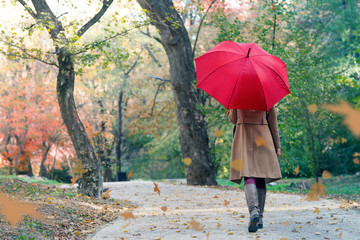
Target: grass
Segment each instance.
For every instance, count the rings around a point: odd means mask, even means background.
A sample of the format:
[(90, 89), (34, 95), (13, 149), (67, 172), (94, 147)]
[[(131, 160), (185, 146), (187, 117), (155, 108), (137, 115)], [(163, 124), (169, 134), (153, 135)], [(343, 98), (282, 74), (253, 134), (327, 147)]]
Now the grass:
[[(341, 198), (355, 201), (360, 202), (360, 175), (347, 175), (343, 176), (334, 176), (328, 179), (324, 179), (320, 178), (319, 181), (325, 185), (325, 191), (328, 197), (337, 198)], [(267, 184), (267, 190), (273, 192), (304, 194), (308, 193), (308, 189), (300, 187), (307, 183), (309, 187), (316, 182), (315, 178), (287, 178), (274, 182), (277, 184), (273, 186)], [(242, 189), (244, 188), (243, 183), (240, 185), (234, 183), (229, 180), (221, 179), (217, 179), (219, 185), (223, 186), (236, 187)]]
[(51, 180), (45, 179), (47, 180), (36, 179), (24, 177), (12, 175), (0, 175), (0, 181), (2, 180), (9, 179), (9, 180), (13, 179), (17, 179), (30, 183), (39, 183), (44, 184), (59, 185), (64, 184), (64, 183), (56, 181), (57, 180)]

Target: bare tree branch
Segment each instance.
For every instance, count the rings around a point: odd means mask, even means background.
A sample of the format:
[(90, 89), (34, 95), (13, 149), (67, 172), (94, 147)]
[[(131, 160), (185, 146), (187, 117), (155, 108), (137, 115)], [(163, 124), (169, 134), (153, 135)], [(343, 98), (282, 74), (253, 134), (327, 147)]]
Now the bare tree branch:
[(92, 26), (102, 17), (113, 2), (115, 0), (103, 0), (103, 4), (102, 7), (96, 15), (92, 18), (78, 31), (77, 35), (80, 37)]
[(141, 55), (141, 54), (143, 50), (141, 50), (136, 60), (133, 64), (129, 69), (129, 70), (124, 73), (127, 77), (133, 69), (134, 69), (137, 64), (139, 59), (140, 59)]
[(152, 59), (153, 60), (157, 63), (159, 67), (163, 67), (162, 66), (155, 56), (153, 55), (151, 49), (146, 45), (148, 44), (143, 44), (144, 47), (147, 51), (148, 52)]
[(193, 48), (193, 52), (192, 53), (193, 57), (195, 56), (196, 46), (198, 39), (200, 31), (201, 28), (204, 20), (208, 12), (212, 6), (217, 0), (213, 0), (209, 6), (205, 13), (201, 19), (199, 27), (197, 33)]
[(161, 39), (157, 37), (151, 35), (150, 32), (149, 28), (149, 24), (147, 24), (146, 27), (147, 27), (147, 31), (145, 32), (140, 30), (140, 34), (141, 33), (144, 35), (150, 37), (148, 38), (152, 38), (154, 39), (158, 42), (161, 43)]
[(165, 82), (170, 82), (170, 80), (162, 78), (155, 76), (148, 75), (148, 77), (155, 78), (153, 79), (159, 80)]
[(18, 3), (19, 1), (22, 6), (23, 4), (23, 6), (30, 15), (35, 19), (37, 19), (37, 14), (35, 14), (35, 13), (29, 5), (28, 6), (24, 0), (18, 0)]
[(161, 87), (165, 85), (163, 84), (167, 83), (165, 82), (158, 84), (158, 87), (154, 97), (153, 104), (151, 109), (151, 113), (150, 116), (153, 117), (153, 111), (156, 103), (156, 99)]

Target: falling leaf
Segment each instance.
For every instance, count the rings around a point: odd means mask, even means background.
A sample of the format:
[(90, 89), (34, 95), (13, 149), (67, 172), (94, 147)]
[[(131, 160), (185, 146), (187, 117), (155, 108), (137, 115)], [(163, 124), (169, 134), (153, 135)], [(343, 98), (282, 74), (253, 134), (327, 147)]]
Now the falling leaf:
[(73, 170), (73, 172), (79, 174), (82, 179), (83, 173), (85, 173), (89, 171), (84, 169), (83, 170), (83, 166), (81, 161), (80, 161)]
[(262, 137), (258, 136), (256, 140), (255, 138), (255, 141), (258, 148), (260, 146), (263, 145), (269, 149), (270, 149), (268, 145), (266, 140)]
[(135, 217), (131, 211), (127, 211), (119, 215), (122, 216), (124, 217), (124, 220), (130, 219), (131, 218), (135, 220)]
[(343, 237), (342, 236), (342, 231), (339, 235), (339, 238)]
[(29, 203), (16, 201), (7, 197), (6, 195), (0, 192), (0, 214), (5, 217), (5, 218), (10, 224), (13, 227), (17, 224), (23, 219), (23, 215), (27, 215), (43, 221), (44, 217), (36, 210), (36, 205)]
[(298, 166), (294, 169), (295, 175), (296, 177), (299, 173), (299, 165), (296, 165)]
[(348, 141), (344, 138), (341, 138), (341, 142), (342, 144), (347, 142)]
[(346, 102), (342, 101), (337, 105), (323, 105), (324, 108), (333, 112), (340, 114), (345, 115), (344, 120), (343, 119), (344, 124), (348, 126), (350, 130), (355, 136), (356, 137), (360, 137), (360, 123), (359, 125), (360, 119), (360, 111), (355, 110), (351, 105)]
[(107, 197), (105, 198), (110, 198), (110, 197), (109, 193), (113, 190), (110, 189), (106, 191), (101, 197), (102, 198)]
[(195, 220), (191, 220), (189, 223), (191, 227), (198, 231), (202, 231), (203, 229), (204, 228), (200, 227), (200, 223), (199, 222)]
[(308, 193), (307, 198), (309, 200), (319, 200), (319, 196), (325, 196), (325, 186), (320, 182), (316, 182), (318, 183), (313, 184), (310, 189)]
[(184, 158), (183, 161), (185, 165), (189, 166), (192, 162), (191, 158)]
[(317, 213), (318, 216), (320, 212), (318, 207), (315, 207), (315, 209), (313, 213)]
[(225, 206), (229, 205), (230, 201), (228, 201), (224, 199), (224, 204)]
[(72, 182), (71, 186), (73, 186), (78, 179), (78, 176), (75, 177), (77, 178), (72, 178), (71, 181)]
[(289, 225), (289, 221), (285, 221), (287, 222), (284, 222), (285, 226), (288, 226)]
[(232, 160), (230, 164), (230, 167), (235, 170), (238, 171), (242, 171), (242, 170), (244, 166), (244, 161), (241, 159), (235, 159), (237, 160)]
[(359, 159), (358, 158), (354, 158), (353, 160), (354, 164), (359, 164)]
[(154, 192), (158, 192), (159, 196), (160, 195), (160, 191), (157, 184), (154, 182), (153, 182), (155, 186), (154, 188)]
[(128, 175), (128, 179), (133, 175), (132, 171), (134, 170), (130, 170), (129, 174)]
[(308, 111), (314, 114), (317, 110), (318, 109), (316, 104), (312, 104), (307, 106)]
[(325, 170), (324, 170), (322, 174), (322, 178), (324, 179), (328, 179), (332, 177), (332, 174), (329, 172)]
[(223, 134), (224, 133), (220, 130), (215, 130), (214, 134), (216, 138), (217, 137), (221, 137)]
[(352, 156), (355, 157), (360, 156), (360, 153), (355, 152)]
[(167, 212), (167, 206), (163, 206), (162, 205), (161, 210), (165, 212), (166, 210)]

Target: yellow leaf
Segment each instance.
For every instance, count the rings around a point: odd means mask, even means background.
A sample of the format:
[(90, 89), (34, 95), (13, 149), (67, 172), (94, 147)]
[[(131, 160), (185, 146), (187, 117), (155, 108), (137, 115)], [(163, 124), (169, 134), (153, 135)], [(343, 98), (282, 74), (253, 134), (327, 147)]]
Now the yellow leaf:
[(189, 166), (192, 162), (191, 158), (184, 158), (183, 161), (185, 165)]
[(307, 197), (308, 200), (319, 200), (319, 196), (325, 196), (325, 186), (320, 182), (316, 182), (318, 183), (313, 184), (310, 189), (308, 194)]
[(337, 105), (324, 105), (323, 107), (326, 109), (339, 114), (345, 115), (344, 119), (343, 121), (345, 125), (347, 125), (350, 130), (355, 136), (356, 137), (360, 137), (360, 123), (359, 125), (360, 119), (360, 111), (355, 110), (351, 105), (346, 102), (342, 101)]
[(316, 104), (312, 104), (307, 106), (308, 111), (314, 114), (317, 110), (317, 105)]
[(220, 130), (215, 130), (214, 134), (216, 138), (217, 137), (221, 137), (223, 134), (224, 133)]
[(318, 207), (315, 207), (315, 209), (313, 213), (317, 213), (318, 216), (320, 212)]
[(324, 179), (328, 179), (332, 177), (332, 174), (329, 172), (325, 170), (324, 170), (322, 174), (322, 178)]
[(255, 141), (258, 148), (260, 146), (263, 145), (269, 149), (270, 149), (268, 145), (266, 140), (262, 137), (258, 136), (256, 140), (255, 138)]
[(229, 232), (228, 235), (233, 235), (233, 232)]
[(353, 161), (355, 164), (359, 164), (359, 159), (358, 158), (354, 158)]
[(202, 231), (203, 229), (204, 228), (200, 227), (200, 223), (199, 222), (195, 220), (191, 220), (189, 223), (191, 227), (192, 227), (196, 230), (198, 231)]
[(244, 161), (241, 159), (235, 159), (237, 160), (232, 160), (230, 164), (230, 167), (235, 170), (237, 171), (241, 171), (243, 169), (244, 165)]

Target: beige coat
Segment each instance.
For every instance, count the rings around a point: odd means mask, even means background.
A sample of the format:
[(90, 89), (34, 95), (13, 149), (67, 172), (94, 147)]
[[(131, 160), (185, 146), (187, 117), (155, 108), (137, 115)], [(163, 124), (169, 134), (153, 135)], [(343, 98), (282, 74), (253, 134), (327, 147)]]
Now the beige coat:
[(267, 118), (265, 111), (235, 109), (231, 109), (228, 116), (230, 121), (235, 124), (234, 129), (231, 160), (230, 181), (240, 184), (242, 180), (242, 177), (252, 177), (265, 178), (266, 183), (272, 182), (282, 178), (278, 160), (276, 153), (276, 150), (280, 148), (280, 142), (276, 112), (273, 106), (269, 111)]

